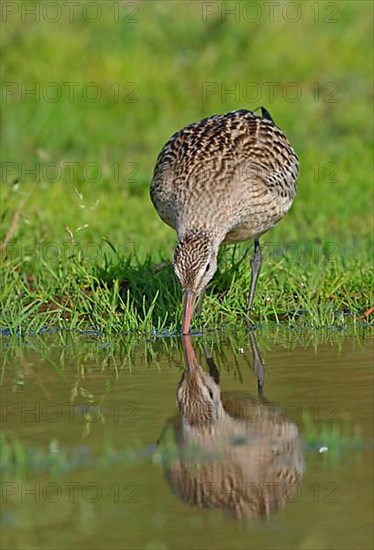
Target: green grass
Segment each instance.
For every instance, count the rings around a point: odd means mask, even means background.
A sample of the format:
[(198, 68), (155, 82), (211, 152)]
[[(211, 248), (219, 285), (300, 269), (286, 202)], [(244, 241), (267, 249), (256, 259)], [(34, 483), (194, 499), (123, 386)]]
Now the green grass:
[[(138, 23), (114, 23), (113, 13), (103, 6), (100, 22), (89, 23), (78, 10), (73, 23), (66, 16), (57, 24), (11, 16), (2, 31), (3, 61), (1, 221), (0, 241), (5, 238), (17, 208), (25, 200), (17, 228), (1, 262), (0, 327), (15, 333), (35, 331), (45, 327), (141, 332), (178, 329), (181, 312), (181, 292), (169, 265), (158, 272), (153, 266), (171, 259), (176, 234), (158, 218), (147, 194), (157, 153), (168, 137), (183, 125), (213, 113), (265, 105), (294, 146), (300, 158), (301, 170), (295, 204), (281, 224), (263, 237), (264, 260), (256, 297), (253, 322), (316, 326), (345, 326), (360, 322), (360, 315), (373, 304), (372, 285), (373, 222), (371, 161), (372, 114), (371, 103), (372, 75), (368, 46), (371, 42), (371, 4), (359, 1), (338, 3), (337, 22), (326, 22), (326, 3), (320, 2), (320, 21), (315, 23), (311, 3), (300, 2), (302, 16), (297, 23), (288, 23), (282, 15), (270, 24), (264, 10), (257, 24), (212, 16), (203, 23), (201, 2), (156, 2), (139, 2)], [(211, 328), (242, 323), (250, 277), (248, 244), (223, 251), (218, 271), (208, 291), (201, 319), (193, 327)], [(102, 91), (101, 100), (89, 103), (81, 93), (89, 81)], [(42, 97), (51, 81), (62, 89), (61, 99), (53, 103)], [(288, 101), (285, 90), (292, 81), (302, 93), (298, 102)], [(247, 83), (255, 83), (262, 95), (251, 103), (245, 94)], [(29, 88), (40, 85), (39, 102), (22, 92), (22, 82)], [(73, 101), (69, 100), (64, 82), (78, 82)], [(205, 83), (214, 83), (218, 93), (203, 96)], [(118, 102), (114, 96), (115, 82), (125, 87)], [(238, 96), (221, 94), (225, 87), (232, 90), (237, 82)], [(274, 98), (269, 98), (265, 82), (274, 82)], [(36, 168), (37, 176), (26, 172)], [(73, 162), (79, 163), (69, 174)]]

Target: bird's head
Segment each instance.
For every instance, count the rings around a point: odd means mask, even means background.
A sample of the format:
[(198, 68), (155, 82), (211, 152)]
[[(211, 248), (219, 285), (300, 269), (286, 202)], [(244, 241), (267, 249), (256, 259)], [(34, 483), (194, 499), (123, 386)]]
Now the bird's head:
[(184, 294), (184, 307), (182, 321), (182, 334), (188, 334), (192, 317), (194, 305), (197, 297), (206, 286), (215, 274), (217, 267), (217, 248), (215, 248), (212, 240), (204, 233), (195, 232), (185, 235), (179, 242), (175, 250), (173, 264), (174, 271), (182, 287)]
[(223, 412), (220, 395), (220, 387), (213, 377), (206, 373), (198, 364), (192, 344), (190, 335), (186, 335), (182, 337), (185, 360), (185, 369), (177, 390), (177, 401), (182, 417), (191, 425), (198, 425), (202, 426), (214, 423), (222, 419)]

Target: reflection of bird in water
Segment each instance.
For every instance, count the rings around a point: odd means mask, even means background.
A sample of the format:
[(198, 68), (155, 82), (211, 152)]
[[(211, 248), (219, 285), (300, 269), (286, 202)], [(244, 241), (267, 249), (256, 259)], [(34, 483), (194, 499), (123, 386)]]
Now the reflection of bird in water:
[[(269, 514), (287, 501), (293, 499), (299, 490), (298, 483), (304, 470), (304, 456), (297, 426), (289, 420), (274, 406), (266, 400), (252, 398), (240, 393), (222, 393), (216, 380), (218, 371), (210, 360), (210, 374), (206, 374), (197, 363), (190, 336), (184, 336), (183, 341), (185, 360), (185, 369), (177, 391), (177, 399), (180, 415), (169, 422), (169, 429), (178, 451), (175, 459), (164, 462), (166, 477), (174, 492), (184, 501), (202, 508), (221, 508), (240, 518), (251, 518)], [(161, 440), (170, 432), (166, 429)]]

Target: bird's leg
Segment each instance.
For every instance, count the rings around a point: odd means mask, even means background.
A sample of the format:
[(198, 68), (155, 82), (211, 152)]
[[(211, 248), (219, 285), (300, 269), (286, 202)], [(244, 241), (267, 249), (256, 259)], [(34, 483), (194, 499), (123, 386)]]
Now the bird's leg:
[(205, 295), (206, 289), (206, 287), (205, 287), (201, 290), (200, 294), (196, 308), (195, 313), (196, 317), (199, 317), (202, 309), (202, 306)]
[(251, 261), (251, 282), (250, 291), (247, 309), (247, 314), (249, 317), (250, 311), (251, 311), (255, 293), (257, 282), (261, 267), (262, 256), (261, 251), (259, 240), (257, 237), (254, 241), (254, 255)]
[(263, 363), (257, 344), (256, 338), (254, 332), (249, 330), (249, 336), (252, 353), (253, 365), (253, 369), (256, 375), (257, 379), (258, 395), (260, 398), (263, 396), (264, 378), (264, 367)]

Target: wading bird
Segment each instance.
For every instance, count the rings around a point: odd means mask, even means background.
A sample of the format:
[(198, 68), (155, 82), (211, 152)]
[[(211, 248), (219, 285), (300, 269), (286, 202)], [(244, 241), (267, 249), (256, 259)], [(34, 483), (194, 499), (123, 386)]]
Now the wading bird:
[(262, 117), (249, 110), (239, 110), (220, 115), (215, 115), (185, 127), (171, 137), (159, 154), (155, 168), (151, 188), (151, 199), (161, 219), (177, 231), (179, 241), (174, 252), (173, 268), (184, 292), (184, 306), (182, 320), (182, 334), (188, 334), (196, 298), (200, 295), (197, 311), (200, 312), (205, 289), (217, 269), (217, 253), (220, 245), (254, 239), (254, 255), (251, 261), (252, 273), (247, 312), (251, 310), (262, 259), (259, 237), (282, 219), (289, 209), (296, 194), (296, 181), (298, 173), (298, 158), (283, 132), (276, 126), (267, 110), (262, 108)]

